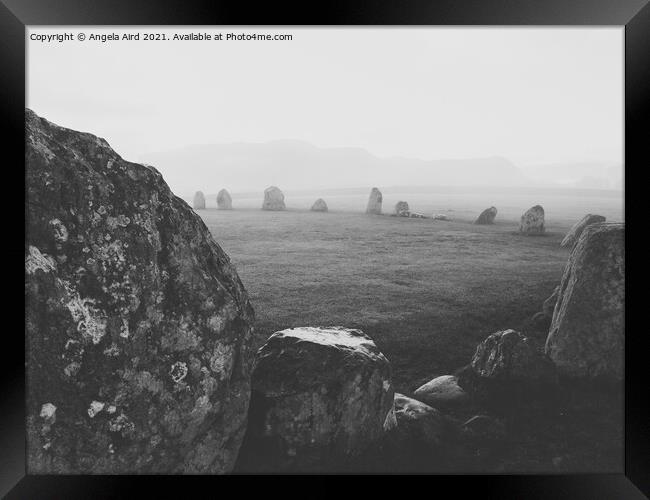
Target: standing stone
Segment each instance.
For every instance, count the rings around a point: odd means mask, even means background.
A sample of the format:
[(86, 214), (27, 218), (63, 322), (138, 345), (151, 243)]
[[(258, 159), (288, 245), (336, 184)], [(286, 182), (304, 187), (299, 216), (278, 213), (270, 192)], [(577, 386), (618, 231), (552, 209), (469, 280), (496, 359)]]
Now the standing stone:
[(569, 376), (588, 377), (607, 376), (620, 379), (624, 372), (624, 317), (625, 295), (625, 269), (624, 246), (625, 229), (623, 223), (596, 223), (587, 226), (583, 231), (567, 262), (561, 282), (559, 294), (546, 344), (546, 352), (555, 362), (561, 373)]
[(492, 206), (484, 210), (479, 216), (475, 222), (475, 224), (482, 225), (486, 225), (493, 224), (496, 216), (497, 215), (497, 211), (496, 207)]
[(262, 207), (262, 210), (277, 211), (281, 211), (286, 209), (284, 200), (284, 196), (281, 190), (274, 186), (272, 186), (264, 190), (264, 199)]
[(173, 195), (158, 170), (123, 160), (104, 140), (93, 135), (59, 127), (26, 110), (26, 199), (39, 201), (26, 203), (27, 235), (25, 251), (27, 366), (27, 463), (31, 474), (221, 473), (232, 470), (245, 429), (250, 392), (253, 311), (244, 288), (228, 256), (214, 240), (199, 216), (181, 199)]
[(232, 199), (229, 193), (226, 189), (221, 189), (217, 196), (217, 205), (218, 209), (223, 210), (232, 210)]
[(326, 212), (328, 211), (328, 207), (325, 201), (321, 198), (318, 198), (314, 203), (311, 208), (311, 211), (320, 212)]
[(544, 211), (543, 207), (539, 205), (535, 205), (528, 210), (521, 216), (520, 229), (521, 233), (529, 235), (537, 235), (545, 233), (544, 220)]
[(196, 209), (205, 209), (206, 206), (205, 197), (202, 191), (197, 191), (194, 196), (193, 201), (193, 208)]
[(401, 217), (409, 217), (410, 214), (409, 207), (408, 203), (405, 201), (399, 201), (395, 206), (395, 215)]
[(382, 214), (382, 194), (377, 187), (373, 187), (370, 194), (369, 199), (367, 206), (366, 213), (369, 214)]
[(393, 390), (389, 363), (370, 338), (361, 331), (339, 327), (318, 328), (302, 327), (275, 332), (258, 352), (257, 363), (253, 376), (253, 392), (246, 443), (242, 449), (239, 470), (292, 471), (340, 469), (342, 462), (362, 452), (383, 437), (385, 430), (394, 427)]
[(561, 247), (573, 248), (577, 242), (580, 236), (584, 230), (588, 225), (596, 223), (604, 222), (607, 220), (604, 216), (588, 214), (582, 219), (576, 223), (566, 235), (560, 244)]

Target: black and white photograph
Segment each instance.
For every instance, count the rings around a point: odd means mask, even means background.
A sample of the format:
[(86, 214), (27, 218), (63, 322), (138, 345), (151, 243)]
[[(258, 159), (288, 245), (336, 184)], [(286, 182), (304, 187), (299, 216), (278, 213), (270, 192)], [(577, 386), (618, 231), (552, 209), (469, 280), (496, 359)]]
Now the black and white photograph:
[(29, 24), (24, 27), (24, 136), (25, 228), (24, 269), (25, 471), (28, 476), (207, 475), (618, 475), (626, 473), (626, 177), (626, 28), (614, 25), (362, 25), (133, 25)]

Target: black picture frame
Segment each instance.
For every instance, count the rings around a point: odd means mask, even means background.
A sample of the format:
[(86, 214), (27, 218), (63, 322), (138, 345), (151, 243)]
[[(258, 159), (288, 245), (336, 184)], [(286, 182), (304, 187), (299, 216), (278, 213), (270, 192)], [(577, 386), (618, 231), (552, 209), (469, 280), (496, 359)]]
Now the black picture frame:
[[(165, 0), (58, 0), (0, 0), (0, 104), (5, 131), (2, 136), (3, 172), (16, 177), (6, 181), (6, 186), (25, 185), (19, 166), (24, 163), (25, 65), (25, 26), (30, 25), (418, 25), (527, 25), (625, 26), (625, 197), (626, 219), (633, 220), (644, 207), (634, 207), (634, 190), (642, 188), (637, 178), (644, 168), (650, 168), (648, 153), (650, 142), (650, 5), (647, 0), (450, 0), (389, 0), (338, 2), (318, 2), (307, 8), (306, 4), (226, 2)], [(626, 342), (625, 415), (625, 474), (533, 476), (419, 476), (408, 479), (434, 493), (441, 487), (452, 487), (456, 497), (471, 490), (482, 498), (631, 499), (650, 495), (650, 417), (647, 403), (649, 382), (644, 330), (629, 327)], [(185, 477), (163, 476), (152, 477), (25, 476), (24, 340), (18, 327), (6, 329), (3, 336), (1, 389), (2, 407), (0, 429), (0, 494), (9, 498), (101, 498), (130, 497), (136, 488), (145, 487), (152, 497), (155, 491), (188, 493), (189, 481), (197, 481), (210, 489), (215, 487), (210, 481), (248, 481), (243, 476)], [(626, 275), (626, 325), (633, 325), (635, 302), (644, 298), (627, 292), (644, 277)], [(275, 476), (269, 481), (292, 480), (299, 490), (305, 483), (312, 492), (332, 477), (300, 477), (282, 478)], [(12, 260), (20, 258), (16, 249), (5, 263), (5, 277), (22, 280), (21, 266)], [(5, 234), (18, 246), (13, 234), (19, 234), (19, 217), (5, 217)], [(631, 238), (626, 236), (626, 267), (637, 270), (631, 250)], [(7, 306), (4, 317), (17, 317), (19, 308)], [(20, 193), (16, 188), (5, 188), (18, 198), (9, 207), (18, 206)], [(387, 476), (373, 476), (372, 481), (381, 487)], [(20, 301), (19, 293), (7, 293), (8, 299)]]

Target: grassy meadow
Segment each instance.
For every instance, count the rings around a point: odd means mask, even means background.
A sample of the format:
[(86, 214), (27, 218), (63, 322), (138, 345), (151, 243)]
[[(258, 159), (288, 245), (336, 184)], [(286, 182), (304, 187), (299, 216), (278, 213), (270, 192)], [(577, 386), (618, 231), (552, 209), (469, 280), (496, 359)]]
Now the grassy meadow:
[[(592, 196), (580, 198), (563, 195), (540, 197), (512, 194), (506, 199), (475, 194), (466, 195), (384, 193), (384, 211), (388, 213), (399, 198), (408, 201), (412, 210), (427, 214), (444, 213), (453, 218), (451, 222), (428, 219), (408, 219), (364, 214), (366, 195), (323, 196), (329, 205), (330, 213), (312, 213), (308, 208), (318, 196), (286, 196), (286, 212), (261, 212), (262, 195), (255, 199), (233, 197), (234, 211), (218, 211), (209, 197), (206, 210), (198, 210), (213, 236), (232, 259), (248, 292), (256, 314), (256, 329), (260, 346), (274, 331), (297, 326), (339, 325), (359, 328), (371, 336), (392, 364), (395, 391), (409, 394), (434, 376), (451, 373), (471, 360), (477, 344), (492, 332), (507, 328), (526, 330), (527, 320), (538, 311), (560, 280), (570, 250), (558, 246), (568, 229), (587, 212), (599, 213), (611, 220), (622, 220), (621, 198)], [(562, 436), (558, 447), (574, 454), (576, 463), (591, 464), (586, 470), (611, 470), (614, 456), (608, 444), (594, 456), (592, 434), (588, 431), (577, 444)], [(556, 450), (539, 451), (550, 438), (540, 433), (539, 446), (522, 446), (510, 460), (523, 470), (557, 470), (550, 465)], [(546, 210), (547, 235), (531, 238), (517, 234), (519, 217), (524, 210), (540, 202)], [(493, 204), (499, 209), (495, 225), (479, 226), (472, 224), (481, 210)], [(615, 447), (617, 415), (607, 415), (599, 435), (610, 433)], [(573, 470), (569, 459), (559, 470)], [(522, 435), (530, 439), (530, 429), (521, 429)]]

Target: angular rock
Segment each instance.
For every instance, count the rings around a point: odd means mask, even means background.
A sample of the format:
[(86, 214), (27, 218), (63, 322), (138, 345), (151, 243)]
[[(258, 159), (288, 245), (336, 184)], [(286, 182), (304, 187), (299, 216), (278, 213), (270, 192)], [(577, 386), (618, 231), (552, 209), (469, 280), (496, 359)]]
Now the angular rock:
[(217, 473), (231, 471), (245, 430), (253, 355), (251, 351), (253, 314), (245, 289), (227, 255), (212, 238), (201, 218), (184, 201), (174, 196), (156, 169), (123, 160), (104, 140), (92, 135), (59, 127), (26, 110), (27, 239), (25, 252), (27, 364), (27, 463), (30, 473)]
[(395, 425), (390, 364), (371, 339), (361, 331), (339, 327), (318, 328), (302, 327), (275, 332), (258, 352), (257, 363), (253, 376), (253, 393), (246, 443), (242, 449), (238, 469), (244, 471), (288, 471), (329, 470), (360, 453), (383, 437), (385, 431)]
[(448, 216), (444, 214), (433, 214), (433, 218), (434, 220), (451, 221), (451, 218)]
[(403, 201), (399, 201), (395, 206), (394, 214), (397, 216), (402, 217), (409, 217), (410, 215), (409, 206), (407, 202)]
[(320, 212), (326, 212), (328, 211), (328, 207), (325, 201), (321, 198), (318, 198), (314, 203), (311, 208), (311, 211)]
[(221, 189), (217, 195), (217, 208), (221, 210), (232, 210), (232, 199), (230, 193), (225, 189)]
[(394, 393), (395, 414), (397, 425), (394, 432), (398, 435), (398, 439), (410, 447), (414, 445), (424, 445), (428, 447), (439, 447), (444, 439), (448, 424), (444, 416), (436, 409), (420, 401), (408, 397), (402, 394)]
[(551, 325), (546, 343), (546, 352), (555, 362), (561, 374), (579, 377), (604, 377), (622, 378), (624, 371), (625, 250), (624, 245), (625, 229), (623, 223), (594, 223), (585, 228), (569, 258), (562, 278)]
[(382, 194), (377, 187), (373, 187), (370, 194), (369, 199), (366, 210), (367, 214), (382, 214)]
[(451, 375), (445, 375), (434, 378), (414, 391), (414, 396), (419, 400), (436, 408), (441, 408), (451, 406), (458, 406), (468, 402), (468, 396), (458, 383), (458, 377)]
[(194, 196), (193, 201), (193, 208), (196, 209), (205, 209), (206, 205), (204, 193), (200, 191), (197, 191)]
[(560, 244), (561, 247), (573, 248), (577, 242), (580, 236), (584, 230), (588, 225), (596, 223), (605, 222), (607, 219), (603, 216), (591, 214), (588, 214), (575, 224), (566, 235)]
[(544, 211), (543, 207), (539, 205), (535, 205), (526, 211), (521, 217), (520, 226), (519, 231), (524, 234), (531, 235), (539, 235), (545, 233), (544, 218)]
[(274, 186), (272, 186), (264, 190), (264, 199), (262, 207), (262, 210), (275, 211), (281, 211), (286, 209), (284, 199), (284, 195), (280, 189)]
[(517, 382), (555, 382), (556, 376), (555, 368), (552, 361), (542, 352), (534, 346), (532, 341), (517, 331), (510, 329), (497, 332), (490, 335), (482, 342), (478, 346), (471, 362), (471, 368), (478, 377), (494, 381)]
[(493, 224), (496, 216), (497, 215), (497, 211), (496, 207), (492, 206), (484, 210), (475, 221), (475, 224), (482, 225), (486, 225)]

